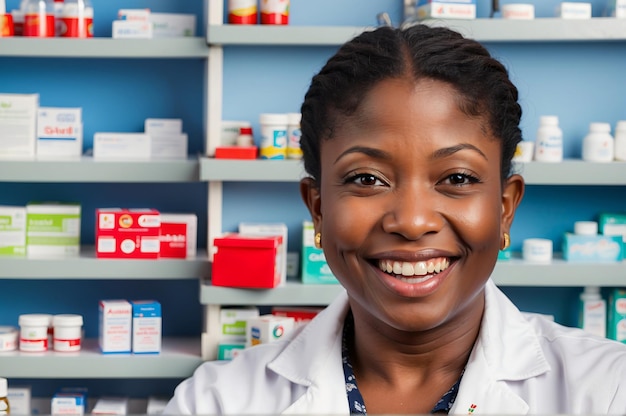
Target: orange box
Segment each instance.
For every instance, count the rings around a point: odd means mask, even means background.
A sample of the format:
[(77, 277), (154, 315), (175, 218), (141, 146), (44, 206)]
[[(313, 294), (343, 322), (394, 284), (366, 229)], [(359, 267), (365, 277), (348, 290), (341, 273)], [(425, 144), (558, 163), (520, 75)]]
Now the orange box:
[(159, 257), (160, 247), (160, 214), (158, 210), (154, 209), (101, 208), (96, 210), (96, 258), (130, 258), (155, 259)]
[(224, 146), (222, 147), (217, 147), (215, 151), (215, 158), (220, 159), (256, 159), (258, 156), (258, 148), (255, 146)]
[(278, 286), (281, 281), (281, 276), (279, 264), (279, 255), (282, 244), (282, 236), (244, 236), (235, 232), (213, 240), (217, 251), (214, 256), (212, 271), (212, 285), (217, 286), (266, 289)]

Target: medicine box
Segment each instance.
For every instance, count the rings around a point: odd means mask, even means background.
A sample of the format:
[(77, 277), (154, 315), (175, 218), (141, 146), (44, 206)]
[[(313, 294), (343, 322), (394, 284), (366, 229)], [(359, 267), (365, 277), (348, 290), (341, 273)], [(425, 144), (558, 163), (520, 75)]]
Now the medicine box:
[(39, 107), (37, 115), (37, 139), (36, 152), (37, 158), (77, 158), (81, 156), (83, 143), (82, 108), (71, 108)]
[(0, 206), (0, 256), (22, 256), (26, 255), (26, 208), (22, 206)]
[(126, 415), (128, 412), (128, 407), (129, 401), (128, 397), (101, 397), (97, 399), (97, 400), (90, 414), (95, 415)]
[(563, 19), (590, 19), (592, 16), (592, 7), (591, 3), (585, 2), (561, 2), (556, 9), (556, 17), (559, 17)]
[(306, 220), (303, 224), (302, 259), (301, 265), (302, 277), (302, 282), (306, 284), (337, 284), (338, 282), (327, 264), (323, 250), (315, 247), (314, 240), (314, 228), (313, 223)]
[[(599, 233), (603, 235), (610, 236), (621, 236), (623, 243), (623, 250), (626, 250), (626, 213), (599, 213), (598, 224)], [(626, 254), (626, 251), (623, 251), (623, 254)]]
[(171, 134), (173, 133), (164, 134), (150, 133), (151, 147), (151, 153), (150, 158), (154, 160), (177, 160), (186, 159), (188, 155), (188, 135), (185, 133)]
[(279, 306), (273, 306), (271, 310), (272, 315), (279, 316), (290, 317), (294, 318), (295, 326), (298, 326), (306, 324), (316, 317), (316, 315), (324, 309), (320, 307), (301, 307)]
[(153, 25), (153, 38), (174, 37), (190, 37), (195, 36), (196, 30), (196, 16), (193, 14), (171, 13), (156, 13), (152, 12), (150, 15), (150, 20)]
[(230, 342), (232, 343), (224, 342), (218, 342), (217, 360), (231, 360), (235, 358), (240, 352), (246, 348), (246, 343), (240, 343)]
[(244, 308), (223, 308), (220, 312), (220, 332), (218, 336), (218, 360), (232, 360), (246, 345), (246, 324), (248, 319), (259, 317), (259, 310), (255, 307), (246, 307)]
[(614, 340), (624, 343), (626, 343), (626, 289), (620, 288), (613, 288), (609, 295), (608, 310), (608, 320), (607, 337)]
[(280, 254), (282, 249), (282, 236), (246, 236), (236, 233), (231, 233), (215, 239), (214, 244), (217, 250), (214, 256), (212, 271), (212, 284), (216, 286), (251, 288), (275, 288), (281, 283), (281, 278), (279, 264), (281, 264)]
[(149, 135), (145, 133), (113, 133), (99, 132), (94, 134), (93, 145), (93, 156), (95, 160), (149, 160), (151, 157), (151, 140)]
[(77, 415), (81, 416), (86, 414), (87, 402), (87, 393), (82, 391), (61, 390), (53, 395), (51, 402), (51, 415)]
[(562, 246), (563, 256), (566, 261), (587, 262), (618, 262), (623, 259), (622, 236), (586, 235), (581, 235), (570, 233), (565, 233)]
[(219, 145), (222, 147), (229, 147), (237, 145), (237, 138), (239, 135), (241, 127), (251, 127), (251, 123), (249, 121), (223, 120), (221, 123), (221, 130), (220, 141)]
[(238, 226), (239, 233), (242, 235), (251, 236), (275, 236), (277, 235), (282, 237), (282, 243), (278, 255), (277, 262), (278, 272), (280, 276), (280, 281), (278, 286), (282, 286), (286, 283), (287, 265), (288, 232), (288, 228), (286, 224), (282, 223), (253, 223), (241, 222)]
[(144, 129), (145, 133), (152, 134), (178, 134), (183, 133), (182, 124), (182, 119), (178, 118), (147, 118), (144, 122)]
[(101, 352), (105, 354), (120, 353), (131, 353), (131, 341), (132, 335), (131, 331), (132, 323), (132, 305), (126, 300), (120, 299), (118, 300), (101, 300), (99, 303), (99, 345)]
[(112, 38), (117, 39), (125, 38), (126, 39), (151, 39), (153, 36), (153, 26), (151, 22), (138, 20), (115, 20), (112, 24)]
[(626, 18), (626, 0), (608, 0), (605, 12), (605, 16), (611, 17), (622, 18)]
[(160, 214), (158, 210), (153, 209), (98, 208), (96, 212), (96, 258), (122, 258), (155, 259), (159, 257), (160, 249)]
[(160, 213), (160, 233), (159, 237), (160, 243), (160, 249), (159, 258), (195, 258), (197, 251), (197, 216), (193, 214)]
[(31, 411), (31, 399), (32, 395), (30, 386), (13, 386), (8, 388), (8, 392), (7, 397), (9, 401), (11, 415), (29, 415), (33, 414)]
[(117, 13), (118, 20), (127, 21), (132, 21), (149, 22), (151, 12), (149, 8), (138, 9), (128, 9), (124, 8), (118, 10), (118, 15)]
[(258, 317), (249, 319), (246, 326), (247, 330), (247, 339), (246, 346), (249, 347), (274, 342), (284, 338), (293, 330), (295, 323), (294, 318), (277, 316), (270, 314), (266, 314)]
[[(458, 19), (476, 19), (476, 0), (413, 0), (415, 4), (414, 9), (418, 20), (433, 18)], [(412, 16), (406, 16), (411, 20)]]
[(80, 251), (80, 240), (81, 206), (75, 203), (43, 203), (31, 202), (26, 205), (26, 244), (27, 256), (32, 258), (69, 257), (78, 255)]
[(34, 159), (36, 152), (36, 133), (37, 111), (39, 104), (39, 94), (0, 94), (0, 158)]
[(131, 302), (132, 308), (132, 352), (135, 354), (157, 354), (161, 352), (162, 332), (162, 310), (161, 305), (158, 301), (150, 300), (136, 300)]

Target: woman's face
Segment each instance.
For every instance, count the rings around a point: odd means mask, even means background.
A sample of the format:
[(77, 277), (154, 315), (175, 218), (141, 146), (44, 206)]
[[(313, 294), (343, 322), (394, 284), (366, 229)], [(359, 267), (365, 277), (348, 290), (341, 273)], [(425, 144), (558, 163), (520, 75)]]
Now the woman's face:
[(420, 331), (436, 328), (472, 309), (483, 311), (482, 289), (493, 269), (505, 232), (509, 231), (514, 212), (523, 192), (523, 181), (516, 175), (503, 186), (500, 175), (501, 143), (489, 133), (483, 118), (470, 118), (458, 109), (455, 90), (446, 83), (428, 79), (416, 82), (406, 79), (393, 79), (380, 82), (365, 98), (356, 114), (339, 124), (333, 137), (321, 143), (321, 174), (319, 190), (309, 181), (303, 181), (301, 190), (314, 220), (316, 231), (322, 233), (322, 242), (327, 262), (354, 302), (378, 320), (399, 330)]

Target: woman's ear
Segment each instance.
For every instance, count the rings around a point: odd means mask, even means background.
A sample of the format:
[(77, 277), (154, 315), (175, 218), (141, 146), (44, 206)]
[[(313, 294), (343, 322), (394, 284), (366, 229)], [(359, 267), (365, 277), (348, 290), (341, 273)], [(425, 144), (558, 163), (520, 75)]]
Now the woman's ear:
[(524, 195), (525, 185), (523, 178), (519, 174), (515, 174), (507, 179), (502, 196), (502, 207), (501, 228), (503, 232), (509, 233), (514, 217), (516, 210)]
[(300, 190), (301, 196), (310, 213), (316, 231), (321, 229), (322, 214), (321, 211), (321, 198), (319, 186), (313, 178), (308, 177), (302, 179), (300, 182)]

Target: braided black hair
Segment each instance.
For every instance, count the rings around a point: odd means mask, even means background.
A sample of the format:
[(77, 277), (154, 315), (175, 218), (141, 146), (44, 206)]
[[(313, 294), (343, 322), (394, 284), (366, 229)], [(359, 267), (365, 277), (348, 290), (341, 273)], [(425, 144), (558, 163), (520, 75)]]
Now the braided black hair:
[(362, 33), (342, 46), (337, 52), (313, 78), (302, 105), (301, 140), (305, 171), (318, 183), (321, 174), (320, 155), (320, 140), (332, 139), (337, 124), (356, 112), (365, 95), (379, 82), (386, 79), (410, 76), (416, 80), (427, 78), (447, 82), (458, 91), (458, 105), (460, 110), (471, 117), (484, 117), (492, 134), (502, 141), (501, 168), (501, 179), (506, 179), (511, 173), (511, 161), (518, 143), (522, 138), (519, 126), (522, 110), (518, 102), (518, 90), (509, 79), (508, 72), (502, 63), (491, 56), (487, 49), (478, 42), (467, 38), (450, 29), (419, 24), (402, 29), (383, 27)]

